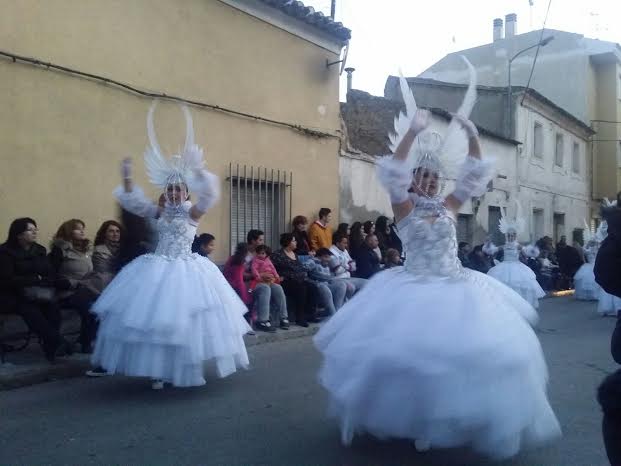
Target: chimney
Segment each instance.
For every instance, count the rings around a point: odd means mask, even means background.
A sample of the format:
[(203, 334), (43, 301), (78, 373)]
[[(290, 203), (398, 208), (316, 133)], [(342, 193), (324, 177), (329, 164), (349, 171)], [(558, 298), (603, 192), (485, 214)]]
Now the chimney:
[(505, 37), (507, 38), (515, 36), (517, 33), (517, 15), (514, 13), (505, 16)]
[(344, 70), (347, 74), (347, 92), (348, 94), (351, 90), (352, 88), (352, 74), (355, 70), (355, 68), (349, 67), (347, 68), (344, 69)]
[(495, 42), (500, 40), (503, 39), (503, 21), (501, 18), (497, 18), (493, 20), (493, 41)]

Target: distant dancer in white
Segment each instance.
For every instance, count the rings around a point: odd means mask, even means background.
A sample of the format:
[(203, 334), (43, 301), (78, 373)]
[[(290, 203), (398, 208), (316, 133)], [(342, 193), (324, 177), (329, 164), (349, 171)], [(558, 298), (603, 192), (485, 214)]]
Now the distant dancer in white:
[[(124, 209), (137, 215), (158, 219), (159, 242), (155, 253), (140, 256), (122, 269), (97, 300), (93, 309), (101, 321), (91, 362), (111, 373), (152, 378), (154, 389), (162, 389), (165, 383), (183, 387), (204, 385), (205, 363), (213, 363), (217, 376), (224, 377), (249, 364), (243, 337), (250, 329), (243, 316), (248, 310), (214, 264), (206, 258), (190, 251), (200, 219), (219, 199), (219, 179), (204, 168), (203, 150), (195, 144), (191, 115), (187, 107), (182, 107), (186, 120), (186, 138), (183, 152), (169, 160), (164, 157), (157, 142), (153, 125), (154, 102), (148, 113), (147, 124), (150, 146), (145, 153), (145, 162), (150, 182), (164, 191), (160, 205), (154, 204), (132, 181), (131, 163), (127, 159), (123, 164), (123, 186), (116, 189), (115, 194)], [(190, 191), (196, 200), (193, 206), (188, 200)]]
[[(458, 258), (455, 221), (458, 210), (464, 201), (484, 193), (491, 175), (492, 163), (482, 160), (477, 128), (467, 119), (477, 98), (474, 71), (469, 63), (471, 82), (462, 105), (450, 124), (443, 146), (440, 136), (427, 130), (429, 114), (417, 109), (412, 93), (404, 79), (400, 83), (407, 111), (396, 119), (396, 134), (392, 139), (393, 156), (383, 158), (379, 164), (379, 177), (389, 193), (407, 259), (404, 266), (379, 273), (321, 328), (314, 341), (325, 358), (319, 376), (330, 397), (332, 414), (339, 419), (343, 443), (349, 444), (356, 433), (366, 432), (380, 438), (411, 438), (419, 449), (468, 446), (493, 458), (506, 458), (514, 455), (524, 447), (542, 442), (560, 435), (560, 427), (546, 397), (547, 370), (540, 344), (530, 324), (538, 317), (532, 306), (512, 290), (491, 277), (462, 267)], [(447, 196), (441, 195), (445, 176), (457, 178), (455, 190)]]

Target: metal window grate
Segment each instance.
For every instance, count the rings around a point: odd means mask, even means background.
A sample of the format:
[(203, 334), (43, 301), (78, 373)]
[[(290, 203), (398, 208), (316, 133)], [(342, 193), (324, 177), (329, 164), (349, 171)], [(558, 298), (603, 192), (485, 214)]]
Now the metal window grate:
[(229, 164), (230, 223), (230, 237), (229, 248), (232, 253), (237, 243), (246, 241), (246, 236), (249, 230), (254, 229), (262, 230), (265, 234), (265, 243), (274, 248), (278, 247), (280, 234), (288, 230), (291, 219), (292, 191), (292, 172), (237, 164)]

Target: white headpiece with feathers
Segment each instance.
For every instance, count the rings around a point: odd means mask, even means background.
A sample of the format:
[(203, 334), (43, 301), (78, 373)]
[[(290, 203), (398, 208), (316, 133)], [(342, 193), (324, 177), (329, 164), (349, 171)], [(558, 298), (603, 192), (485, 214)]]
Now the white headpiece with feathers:
[(514, 233), (518, 236), (524, 229), (525, 225), (525, 221), (522, 214), (521, 206), (518, 200), (516, 198), (515, 202), (516, 206), (516, 216), (512, 219), (507, 216), (506, 209), (501, 208), (501, 218), (499, 222), (499, 229), (503, 234)]
[[(442, 172), (442, 175), (451, 178), (456, 177), (459, 168), (468, 154), (468, 138), (458, 122), (452, 119), (443, 140), (440, 134), (426, 130), (418, 135), (409, 155), (414, 168), (425, 167)], [(405, 104), (405, 111), (400, 113), (394, 120), (394, 133), (389, 135), (389, 147), (394, 154), (402, 139), (408, 131), (418, 108), (413, 93), (408, 84), (406, 79), (401, 75), (399, 80), (401, 93)], [(477, 90), (476, 70), (466, 58), (462, 57), (469, 70), (470, 80), (464, 99), (456, 114), (468, 119), (476, 102)]]
[(144, 155), (147, 175), (152, 184), (163, 189), (172, 184), (184, 183), (192, 191), (196, 185), (196, 173), (204, 167), (203, 150), (194, 141), (193, 121), (187, 105), (181, 105), (186, 121), (186, 132), (184, 148), (180, 154), (175, 154), (169, 160), (162, 152), (157, 140), (153, 122), (153, 116), (157, 103), (157, 99), (150, 107), (147, 118), (147, 129), (149, 144)]

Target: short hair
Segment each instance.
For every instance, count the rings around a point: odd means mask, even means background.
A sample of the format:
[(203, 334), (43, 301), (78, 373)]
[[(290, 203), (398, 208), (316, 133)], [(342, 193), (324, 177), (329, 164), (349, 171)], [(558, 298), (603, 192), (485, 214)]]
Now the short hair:
[(327, 208), (324, 207), (319, 210), (319, 218), (321, 218), (325, 217), (331, 213), (332, 212), (331, 209)]
[(334, 255), (332, 253), (329, 249), (325, 248), (321, 248), (316, 251), (316, 256), (319, 257), (330, 256)]
[(247, 237), (247, 243), (250, 243), (257, 240), (262, 236), (264, 236), (264, 232), (258, 229), (253, 229), (248, 232)]
[(283, 233), (280, 237), (280, 243), (281, 247), (285, 248), (286, 247), (294, 240), (294, 235), (291, 233)]
[(336, 244), (340, 243), (343, 239), (349, 239), (349, 238), (346, 232), (336, 232), (334, 235), (333, 240), (334, 244)]
[(292, 221), (292, 225), (294, 228), (298, 226), (299, 225), (303, 225), (308, 224), (308, 220), (307, 217), (301, 215), (297, 215)]
[(200, 251), (201, 246), (206, 245), (215, 240), (215, 237), (211, 234), (207, 233), (203, 233), (202, 235), (196, 236), (193, 242), (192, 247), (192, 252), (197, 253)]
[(258, 254), (263, 253), (263, 251), (266, 255), (270, 255), (271, 253), (271, 249), (266, 245), (260, 245), (255, 248), (255, 253)]

